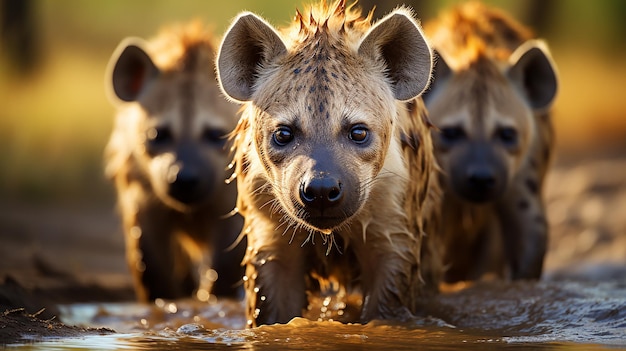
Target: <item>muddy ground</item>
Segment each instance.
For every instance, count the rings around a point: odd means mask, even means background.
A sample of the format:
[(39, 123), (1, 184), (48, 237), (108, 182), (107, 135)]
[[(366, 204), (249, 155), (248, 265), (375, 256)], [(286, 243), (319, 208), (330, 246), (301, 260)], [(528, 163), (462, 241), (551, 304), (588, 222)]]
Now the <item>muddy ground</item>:
[[(123, 241), (112, 199), (96, 204), (34, 204), (0, 199), (0, 345), (16, 342), (26, 337), (31, 341), (51, 336), (60, 337), (114, 333), (109, 329), (89, 329), (63, 325), (57, 318), (57, 304), (104, 301), (111, 302), (133, 300), (133, 293), (123, 257)], [(569, 280), (626, 281), (626, 154), (620, 149), (611, 151), (586, 155), (574, 154), (557, 158), (547, 184), (548, 215), (552, 230), (546, 259), (544, 280)]]

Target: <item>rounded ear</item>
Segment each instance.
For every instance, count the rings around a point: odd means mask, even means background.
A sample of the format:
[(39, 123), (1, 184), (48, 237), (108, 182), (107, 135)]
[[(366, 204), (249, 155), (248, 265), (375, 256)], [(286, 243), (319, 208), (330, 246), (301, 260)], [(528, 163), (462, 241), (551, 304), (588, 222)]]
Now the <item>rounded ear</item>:
[(399, 100), (409, 100), (421, 94), (429, 84), (432, 68), (432, 55), (430, 49), (418, 24), (413, 18), (411, 11), (405, 8), (398, 8), (376, 23), (366, 34), (358, 49), (359, 54), (367, 56), (375, 60), (381, 60), (385, 62), (386, 73), (390, 79), (395, 98)]
[(121, 100), (127, 102), (136, 101), (149, 84), (160, 72), (144, 49), (145, 43), (142, 39), (136, 38), (125, 38), (118, 46), (114, 52), (110, 61), (107, 75), (107, 79), (111, 84), (112, 91), (115, 96)]
[(288, 52), (285, 45), (274, 28), (261, 18), (249, 12), (244, 12), (237, 17), (226, 33), (220, 47), (216, 62), (218, 79), (223, 92), (232, 99), (240, 102), (251, 100), (254, 90), (259, 68), (263, 68), (264, 64)]
[(549, 107), (553, 101), (556, 95), (558, 85), (556, 71), (548, 50), (546, 45), (543, 41), (537, 40), (529, 40), (521, 45), (514, 51), (509, 60), (511, 66), (507, 73), (508, 78), (521, 89), (528, 99), (531, 107), (536, 110), (544, 109)]
[(433, 52), (434, 62), (433, 72), (433, 76), (428, 88), (422, 95), (423, 100), (427, 105), (432, 98), (433, 98), (446, 82), (453, 74), (453, 72), (442, 55), (438, 51), (434, 50)]

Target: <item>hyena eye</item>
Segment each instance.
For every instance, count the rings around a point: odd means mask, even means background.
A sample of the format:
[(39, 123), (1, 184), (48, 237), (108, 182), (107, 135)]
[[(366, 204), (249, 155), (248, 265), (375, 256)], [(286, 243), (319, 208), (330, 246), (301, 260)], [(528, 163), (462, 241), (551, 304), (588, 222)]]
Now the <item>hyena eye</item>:
[(369, 138), (369, 131), (365, 126), (361, 125), (357, 125), (352, 127), (349, 134), (349, 138), (356, 143), (359, 144), (365, 143)]
[(226, 135), (227, 133), (223, 130), (219, 129), (205, 128), (202, 133), (201, 137), (203, 142), (213, 145), (221, 147), (225, 146), (226, 140)]
[(516, 145), (518, 140), (518, 136), (517, 132), (514, 128), (510, 127), (501, 127), (497, 129), (496, 133), (496, 137), (505, 144), (510, 145)]
[(448, 142), (453, 142), (461, 140), (466, 136), (464, 131), (461, 127), (457, 126), (452, 126), (454, 127), (445, 127), (441, 129), (441, 135), (444, 140)]
[(293, 134), (291, 128), (284, 126), (282, 126), (275, 130), (272, 137), (274, 142), (275, 143), (280, 146), (284, 146), (286, 145), (293, 140)]
[(147, 134), (147, 138), (150, 143), (154, 145), (159, 145), (171, 142), (173, 140), (173, 136), (170, 128), (166, 127), (156, 127), (148, 130)]

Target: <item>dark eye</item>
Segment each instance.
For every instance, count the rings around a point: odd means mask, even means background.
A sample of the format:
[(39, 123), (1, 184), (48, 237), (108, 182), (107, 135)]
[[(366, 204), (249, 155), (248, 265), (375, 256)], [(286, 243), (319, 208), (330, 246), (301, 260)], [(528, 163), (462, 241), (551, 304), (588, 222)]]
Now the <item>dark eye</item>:
[(147, 139), (151, 144), (156, 145), (162, 145), (170, 142), (174, 139), (170, 127), (156, 127), (148, 130), (147, 133)]
[(349, 134), (349, 138), (356, 143), (359, 144), (365, 143), (369, 138), (369, 131), (365, 126), (361, 125), (357, 125), (352, 127)]
[(223, 130), (219, 129), (205, 128), (202, 133), (201, 137), (203, 142), (217, 146), (223, 147), (225, 143), (227, 138), (226, 134), (228, 134)]
[(466, 135), (464, 131), (461, 127), (457, 126), (453, 126), (455, 127), (445, 127), (441, 129), (441, 136), (445, 141), (450, 142), (455, 142), (464, 139)]
[(284, 146), (291, 142), (293, 139), (293, 134), (291, 128), (284, 126), (282, 126), (275, 130), (272, 136), (273, 140), (276, 144), (280, 146)]
[(501, 127), (497, 129), (496, 134), (497, 138), (501, 140), (504, 143), (508, 145), (513, 145), (517, 144), (518, 139), (518, 135), (516, 130), (514, 128), (510, 127)]

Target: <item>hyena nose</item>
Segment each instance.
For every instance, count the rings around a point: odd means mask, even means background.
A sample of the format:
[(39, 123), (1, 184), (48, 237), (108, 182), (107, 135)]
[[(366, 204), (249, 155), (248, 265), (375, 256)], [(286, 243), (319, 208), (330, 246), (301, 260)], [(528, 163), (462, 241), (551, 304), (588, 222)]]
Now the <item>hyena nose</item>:
[(177, 171), (174, 177), (172, 177), (169, 188), (170, 188), (170, 195), (184, 203), (190, 203), (196, 201), (199, 194), (197, 192), (200, 181), (198, 173), (184, 167)]
[(343, 197), (343, 193), (341, 184), (338, 179), (331, 177), (314, 177), (302, 183), (300, 187), (300, 197), (304, 205), (319, 208), (325, 208), (334, 206), (340, 203)]
[(492, 190), (496, 185), (496, 178), (494, 173), (491, 169), (484, 167), (478, 167), (474, 168), (470, 168), (467, 174), (467, 178), (469, 185), (479, 190)]

